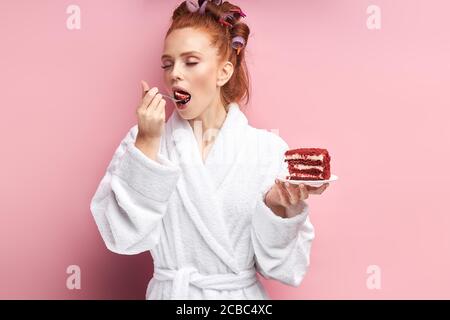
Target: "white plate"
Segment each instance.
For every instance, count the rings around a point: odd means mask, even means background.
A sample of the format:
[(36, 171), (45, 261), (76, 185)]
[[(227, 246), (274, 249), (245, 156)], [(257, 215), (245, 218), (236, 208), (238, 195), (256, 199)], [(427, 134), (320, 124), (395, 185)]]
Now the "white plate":
[(338, 176), (331, 174), (329, 179), (327, 180), (287, 180), (284, 175), (283, 177), (279, 176), (277, 177), (280, 181), (287, 182), (298, 185), (301, 184), (305, 184), (311, 186), (317, 187), (322, 185), (326, 183), (332, 182), (338, 180)]

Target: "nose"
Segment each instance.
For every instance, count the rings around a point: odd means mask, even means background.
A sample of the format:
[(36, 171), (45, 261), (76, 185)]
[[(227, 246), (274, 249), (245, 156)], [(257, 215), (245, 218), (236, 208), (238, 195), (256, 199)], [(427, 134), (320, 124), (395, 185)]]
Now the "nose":
[(174, 63), (172, 70), (170, 73), (170, 77), (172, 81), (177, 81), (183, 78), (182, 77), (181, 67), (178, 66), (178, 63)]

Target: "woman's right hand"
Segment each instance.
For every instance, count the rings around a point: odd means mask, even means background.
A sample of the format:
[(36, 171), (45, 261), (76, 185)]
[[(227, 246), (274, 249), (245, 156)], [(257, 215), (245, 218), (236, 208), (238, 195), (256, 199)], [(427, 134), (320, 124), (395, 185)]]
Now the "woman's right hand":
[(136, 111), (138, 119), (138, 134), (137, 139), (145, 141), (152, 141), (159, 140), (163, 133), (165, 122), (165, 106), (166, 102), (163, 98), (161, 94), (158, 93), (158, 88), (154, 87), (150, 89), (148, 85), (145, 81), (141, 81), (142, 89), (142, 100)]
[(148, 157), (154, 160), (156, 160), (160, 144), (161, 137), (163, 133), (165, 122), (165, 107), (166, 101), (163, 99), (161, 94), (157, 94), (158, 88), (154, 86), (151, 90), (145, 81), (141, 81), (142, 89), (142, 100), (136, 111), (138, 119), (138, 132), (135, 143), (135, 146), (140, 150)]

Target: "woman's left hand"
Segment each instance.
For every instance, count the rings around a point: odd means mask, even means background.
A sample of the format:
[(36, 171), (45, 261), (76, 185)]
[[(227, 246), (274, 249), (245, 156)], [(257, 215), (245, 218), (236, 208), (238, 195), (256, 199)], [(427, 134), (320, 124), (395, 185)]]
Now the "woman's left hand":
[(265, 200), (266, 205), (274, 211), (278, 215), (288, 218), (295, 216), (304, 209), (304, 200), (308, 199), (310, 194), (322, 194), (329, 185), (329, 182), (319, 187), (314, 187), (303, 184), (293, 184), (275, 179), (275, 183), (270, 190), (266, 193)]

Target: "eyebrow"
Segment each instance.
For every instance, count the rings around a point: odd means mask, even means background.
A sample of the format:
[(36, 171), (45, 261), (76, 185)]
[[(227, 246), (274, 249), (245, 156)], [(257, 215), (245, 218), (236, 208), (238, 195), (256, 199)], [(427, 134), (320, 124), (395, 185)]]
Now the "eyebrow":
[[(181, 54), (180, 55), (180, 56), (184, 56), (193, 54), (197, 54), (201, 55), (201, 53), (197, 51), (187, 51), (189, 52), (185, 52)], [(171, 56), (167, 54), (165, 54), (161, 56), (161, 59), (168, 58), (172, 57)]]

